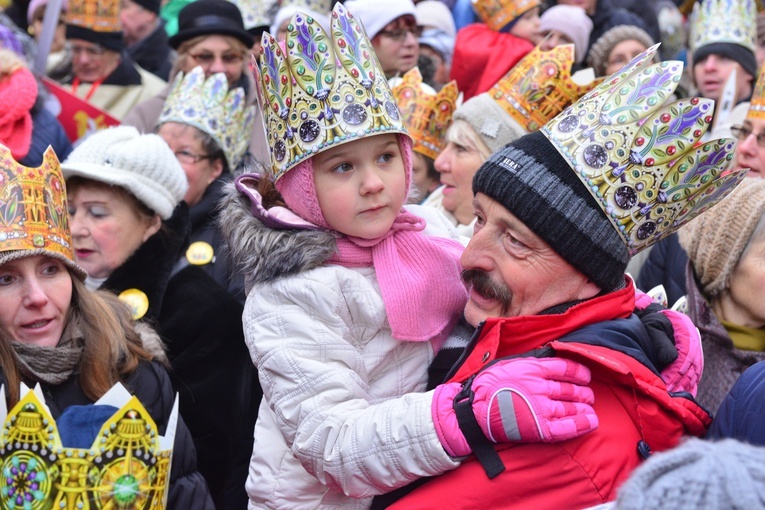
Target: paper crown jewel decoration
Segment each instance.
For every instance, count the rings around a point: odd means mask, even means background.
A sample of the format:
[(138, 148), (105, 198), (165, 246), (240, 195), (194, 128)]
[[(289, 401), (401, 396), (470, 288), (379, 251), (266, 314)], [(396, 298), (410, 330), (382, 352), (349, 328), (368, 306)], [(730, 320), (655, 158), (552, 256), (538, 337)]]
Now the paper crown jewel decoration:
[(703, 46), (714, 43), (731, 43), (740, 45), (754, 52), (757, 38), (756, 23), (757, 11), (754, 0), (704, 0), (694, 5), (690, 20), (690, 49), (694, 51)]
[(750, 106), (747, 114), (747, 118), (761, 119), (765, 119), (765, 66), (761, 66), (758, 78), (753, 91), (750, 101)]
[(484, 23), (493, 31), (498, 31), (530, 9), (541, 5), (541, 0), (472, 0), (474, 10)]
[(502, 107), (512, 118), (529, 132), (535, 131), (561, 112), (565, 108), (598, 85), (603, 80), (597, 79), (586, 85), (578, 85), (572, 80), (570, 71), (574, 61), (575, 50), (572, 44), (553, 47), (550, 51), (542, 51), (538, 45), (489, 90), (490, 97)]
[(444, 145), (446, 131), (450, 125), (459, 93), (456, 82), (452, 81), (443, 86), (441, 90), (437, 92), (423, 83), (420, 70), (416, 67), (404, 74), (401, 82), (392, 88), (392, 92), (396, 99), (405, 124), (413, 141), (413, 150), (432, 159), (436, 159), (440, 153)]
[(174, 81), (171, 92), (165, 102), (158, 123), (175, 122), (191, 125), (211, 136), (224, 153), (229, 167), (232, 171), (237, 167), (248, 147), (249, 141), (248, 133), (252, 130), (255, 114), (255, 105), (247, 106), (245, 92), (241, 87), (228, 90), (228, 81), (224, 73), (211, 74), (206, 80), (202, 67), (196, 67), (185, 76), (180, 72)]
[(543, 127), (541, 131), (555, 147), (599, 204), (625, 243), (632, 255), (665, 237), (716, 203), (733, 190), (745, 175), (747, 170), (730, 171), (736, 140), (722, 139), (704, 143), (699, 142), (711, 123), (715, 104), (712, 100), (696, 98), (679, 100), (663, 105), (677, 87), (683, 68), (682, 62), (668, 61), (650, 65), (658, 48), (657, 44), (636, 57), (627, 65)]
[(38, 168), (32, 168), (21, 165), (14, 160), (9, 149), (0, 144), (0, 253), (15, 250), (46, 250), (74, 262), (74, 256), (68, 222), (68, 209), (64, 179), (60, 168), (60, 164), (52, 148), (48, 148), (43, 156), (43, 162)]
[(120, 10), (120, 0), (70, 0), (66, 18), (67, 24), (89, 29), (98, 32), (105, 32), (112, 33), (121, 31)]
[(263, 33), (263, 52), (261, 56), (262, 82), (266, 104), (263, 108), (275, 180), (303, 160), (331, 147), (373, 134), (390, 133), (407, 133), (402, 118), (371, 44), (361, 25), (342, 4), (336, 4), (330, 16), (332, 37), (311, 17), (298, 13), (293, 16), (288, 25), (284, 51), (269, 33)]
[(71, 510), (90, 509), (165, 509), (169, 484), (172, 449), (177, 419), (177, 399), (173, 409), (165, 437), (160, 436), (152, 418), (137, 398), (129, 395), (122, 385), (113, 388), (97, 403), (125, 402), (102, 426), (91, 447), (87, 449), (69, 448), (63, 446), (58, 426), (45, 405), (39, 387), (33, 392), (22, 385), (22, 395), (18, 403), (7, 413), (4, 398), (0, 410), (0, 417), (4, 424), (0, 441), (0, 460), (2, 464), (2, 477), (0, 481), (0, 507), (4, 509), (34, 510), (55, 509)]

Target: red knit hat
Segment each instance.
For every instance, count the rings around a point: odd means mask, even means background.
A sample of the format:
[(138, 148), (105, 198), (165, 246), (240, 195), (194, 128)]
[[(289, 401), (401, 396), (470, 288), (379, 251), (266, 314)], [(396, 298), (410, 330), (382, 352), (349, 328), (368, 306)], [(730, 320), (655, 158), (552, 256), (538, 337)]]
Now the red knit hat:
[(32, 73), (27, 68), (19, 68), (10, 75), (0, 80), (0, 142), (11, 150), (12, 155), (17, 161), (23, 159), (28, 153), (30, 148), (33, 124), (30, 111), (34, 104), (38, 94), (37, 83)]

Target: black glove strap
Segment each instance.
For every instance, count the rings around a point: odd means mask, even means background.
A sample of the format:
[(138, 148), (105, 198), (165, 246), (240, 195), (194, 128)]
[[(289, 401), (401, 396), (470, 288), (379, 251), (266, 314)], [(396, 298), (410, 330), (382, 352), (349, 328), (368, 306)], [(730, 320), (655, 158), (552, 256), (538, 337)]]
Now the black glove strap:
[(460, 392), (455, 398), (453, 404), (459, 427), (468, 444), (485, 471), (489, 479), (493, 479), (506, 469), (492, 442), (487, 438), (481, 429), (474, 415), (472, 407), (475, 394), (472, 389), (473, 376), (464, 383)]

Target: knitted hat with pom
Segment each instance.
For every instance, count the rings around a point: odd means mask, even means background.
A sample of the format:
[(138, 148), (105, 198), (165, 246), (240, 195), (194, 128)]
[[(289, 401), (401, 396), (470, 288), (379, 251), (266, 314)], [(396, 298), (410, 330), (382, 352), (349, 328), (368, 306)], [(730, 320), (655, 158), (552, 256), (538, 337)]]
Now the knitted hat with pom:
[(172, 151), (162, 138), (154, 134), (140, 134), (134, 127), (121, 126), (98, 131), (90, 136), (77, 147), (62, 164), (62, 171), (66, 179), (77, 176), (124, 188), (132, 194), (140, 201), (164, 219), (168, 219), (176, 206), (183, 198), (188, 188), (188, 182), (183, 169)]

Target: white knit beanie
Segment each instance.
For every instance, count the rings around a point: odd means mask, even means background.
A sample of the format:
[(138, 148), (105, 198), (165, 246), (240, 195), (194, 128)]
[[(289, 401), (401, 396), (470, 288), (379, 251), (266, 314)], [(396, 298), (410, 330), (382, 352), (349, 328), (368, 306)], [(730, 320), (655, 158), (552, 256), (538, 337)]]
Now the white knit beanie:
[(119, 126), (98, 131), (82, 142), (61, 165), (65, 180), (75, 175), (96, 181), (124, 188), (164, 219), (168, 219), (176, 206), (183, 198), (188, 188), (188, 182), (184, 171), (173, 152), (160, 136), (153, 134), (141, 134), (132, 126)]
[(563, 33), (572, 41), (575, 47), (575, 62), (578, 64), (582, 63), (587, 52), (590, 35), (593, 29), (593, 23), (583, 8), (571, 5), (557, 4), (546, 10), (540, 17), (540, 31), (544, 33), (553, 30)]
[(492, 99), (488, 93), (482, 93), (470, 99), (457, 108), (453, 115), (453, 120), (464, 120), (472, 127), (489, 149), (493, 153), (505, 145), (514, 141), (528, 132), (512, 118), (497, 102)]
[(401, 16), (410, 15), (416, 18), (417, 16), (415, 6), (412, 0), (347, 0), (344, 4), (348, 11), (360, 20), (370, 40), (373, 38), (390, 23)]

